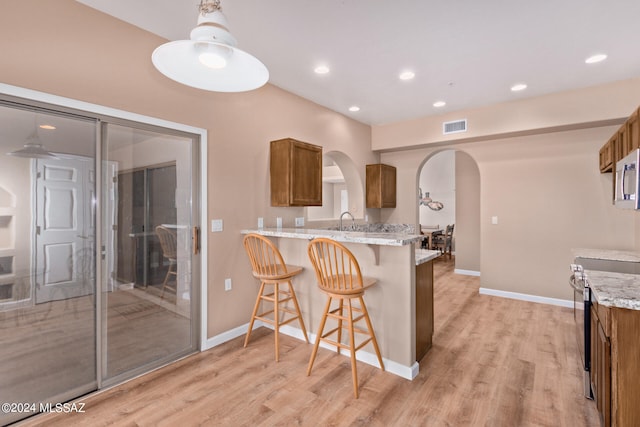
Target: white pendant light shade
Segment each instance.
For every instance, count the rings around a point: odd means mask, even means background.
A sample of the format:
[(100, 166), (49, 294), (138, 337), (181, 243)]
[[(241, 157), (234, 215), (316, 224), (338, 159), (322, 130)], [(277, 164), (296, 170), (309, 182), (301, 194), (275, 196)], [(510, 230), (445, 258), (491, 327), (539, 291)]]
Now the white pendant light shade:
[(58, 157), (46, 150), (37, 138), (31, 138), (25, 143), (23, 148), (6, 154), (16, 157), (29, 158), (52, 159), (57, 159)]
[(182, 84), (201, 89), (220, 92), (240, 92), (254, 90), (264, 85), (269, 79), (268, 69), (257, 59), (248, 53), (236, 48), (236, 40), (229, 32), (227, 28), (227, 22), (219, 7), (219, 1), (202, 1), (200, 5), (201, 14), (198, 19), (198, 26), (191, 31), (190, 40), (173, 41), (162, 45), (155, 49), (152, 55), (152, 61), (155, 67), (164, 75)]

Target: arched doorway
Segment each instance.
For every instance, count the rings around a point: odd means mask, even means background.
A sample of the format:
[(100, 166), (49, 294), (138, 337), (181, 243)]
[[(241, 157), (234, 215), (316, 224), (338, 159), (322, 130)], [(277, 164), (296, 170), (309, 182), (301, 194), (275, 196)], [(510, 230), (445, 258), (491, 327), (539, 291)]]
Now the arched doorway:
[(417, 173), (417, 213), (418, 223), (423, 227), (434, 227), (443, 228), (448, 224), (455, 224), (453, 250), (455, 254), (455, 269), (457, 273), (475, 275), (480, 275), (480, 175), (477, 163), (470, 155), (463, 151), (451, 149), (446, 149), (432, 153), (425, 158)]

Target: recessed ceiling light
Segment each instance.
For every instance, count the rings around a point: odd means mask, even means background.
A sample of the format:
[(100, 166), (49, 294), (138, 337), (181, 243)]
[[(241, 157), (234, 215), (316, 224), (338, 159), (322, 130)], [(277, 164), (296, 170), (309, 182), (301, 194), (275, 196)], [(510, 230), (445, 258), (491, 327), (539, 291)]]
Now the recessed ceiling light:
[(357, 112), (360, 111), (360, 107), (359, 107), (355, 105), (354, 105), (350, 107), (349, 106), (349, 111), (353, 112)]
[(314, 71), (317, 74), (325, 74), (329, 73), (330, 70), (328, 66), (324, 65), (320, 65), (315, 68)]
[(437, 108), (444, 107), (446, 104), (446, 102), (442, 101), (437, 101), (433, 103), (433, 106)]
[(47, 124), (46, 124), (39, 125), (39, 128), (49, 130), (55, 130), (56, 128), (55, 126)]
[(601, 62), (607, 58), (607, 55), (605, 54), (596, 54), (589, 57), (585, 60), (585, 63), (590, 64)]
[(527, 88), (527, 85), (523, 83), (520, 83), (516, 84), (511, 87), (511, 91), (518, 92), (516, 91), (521, 91)]
[(411, 71), (404, 71), (399, 74), (399, 78), (402, 80), (410, 80), (414, 78), (415, 77), (415, 73)]

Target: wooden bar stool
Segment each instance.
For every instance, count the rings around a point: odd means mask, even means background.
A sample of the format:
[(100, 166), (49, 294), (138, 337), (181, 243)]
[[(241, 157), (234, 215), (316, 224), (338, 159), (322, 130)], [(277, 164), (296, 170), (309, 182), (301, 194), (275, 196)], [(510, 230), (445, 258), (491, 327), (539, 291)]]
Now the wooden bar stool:
[[(301, 266), (287, 265), (279, 251), (269, 239), (257, 234), (249, 234), (244, 237), (244, 246), (252, 266), (252, 273), (261, 283), (244, 344), (246, 348), (256, 319), (274, 326), (275, 336), (275, 361), (279, 360), (279, 327), (298, 319), (306, 341), (309, 342), (299, 306), (291, 280), (303, 270)], [(257, 314), (262, 301), (265, 301), (274, 308)], [(293, 309), (286, 306), (288, 301), (293, 303)], [(289, 289), (282, 289), (280, 284), (287, 284)], [(273, 290), (265, 288), (273, 284)], [(286, 315), (292, 315), (286, 319)], [(274, 317), (265, 317), (270, 315)]]
[[(308, 244), (308, 254), (315, 270), (319, 288), (327, 294), (328, 298), (322, 317), (306, 375), (310, 375), (321, 340), (336, 347), (339, 354), (341, 349), (350, 349), (353, 385), (355, 397), (359, 397), (356, 363), (356, 352), (370, 342), (373, 344), (381, 369), (384, 371), (384, 365), (373, 329), (363, 297), (365, 290), (376, 283), (376, 279), (363, 277), (358, 263), (354, 256), (344, 245), (327, 238), (316, 238)], [(337, 319), (337, 326), (326, 333), (324, 331), (327, 318)], [(348, 343), (342, 343), (342, 329), (347, 329), (348, 335)], [(355, 333), (367, 336), (364, 340), (356, 345)], [(361, 320), (365, 321), (366, 329), (354, 326)], [(338, 300), (338, 308), (331, 309), (332, 300)], [(359, 307), (352, 304), (353, 300), (359, 300)], [(337, 335), (335, 340), (330, 337), (333, 333)], [(355, 318), (354, 312), (358, 314)]]

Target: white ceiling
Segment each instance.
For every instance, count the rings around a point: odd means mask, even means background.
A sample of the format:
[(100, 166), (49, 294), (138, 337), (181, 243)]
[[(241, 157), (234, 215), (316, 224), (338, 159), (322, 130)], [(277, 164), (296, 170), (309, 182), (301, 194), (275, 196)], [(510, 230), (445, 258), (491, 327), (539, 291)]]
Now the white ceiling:
[[(640, 76), (640, 56), (636, 47), (640, 37), (640, 0), (622, 0), (610, 2), (602, 0), (438, 0), (221, 0), (222, 7), (239, 47), (260, 59), (270, 71), (270, 83), (367, 124), (382, 124), (599, 84)], [(197, 0), (77, 0), (170, 40), (188, 39), (197, 19)], [(587, 65), (584, 59), (595, 53), (605, 53), (609, 56), (603, 63)], [(397, 76), (404, 69), (415, 71), (413, 81), (400, 81)], [(518, 82), (525, 82), (529, 88), (519, 93), (510, 92), (510, 87)], [(325, 63), (332, 71), (325, 75), (314, 74), (313, 68)], [(439, 100), (447, 101), (445, 107), (437, 109), (431, 104)], [(347, 110), (352, 104), (362, 108), (357, 114)]]

